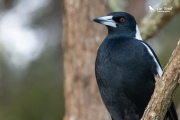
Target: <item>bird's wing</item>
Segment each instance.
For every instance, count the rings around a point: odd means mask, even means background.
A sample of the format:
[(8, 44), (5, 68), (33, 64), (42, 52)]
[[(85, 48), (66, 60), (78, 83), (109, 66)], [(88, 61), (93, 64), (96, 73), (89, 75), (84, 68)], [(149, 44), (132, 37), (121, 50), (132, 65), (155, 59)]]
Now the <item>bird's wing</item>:
[(159, 60), (156, 55), (152, 48), (146, 43), (142, 41), (142, 44), (145, 46), (149, 53), (152, 57), (156, 65), (156, 69), (159, 76), (161, 77), (162, 75), (162, 71), (163, 73), (162, 68), (160, 64)]
[[(142, 41), (142, 42), (148, 50), (148, 51), (151, 55), (155, 61), (157, 66), (157, 71), (160, 77), (162, 74), (162, 68), (158, 59), (155, 53), (151, 47), (146, 43)], [(172, 102), (170, 107), (166, 115), (165, 120), (178, 120), (178, 118), (175, 107), (173, 102)]]

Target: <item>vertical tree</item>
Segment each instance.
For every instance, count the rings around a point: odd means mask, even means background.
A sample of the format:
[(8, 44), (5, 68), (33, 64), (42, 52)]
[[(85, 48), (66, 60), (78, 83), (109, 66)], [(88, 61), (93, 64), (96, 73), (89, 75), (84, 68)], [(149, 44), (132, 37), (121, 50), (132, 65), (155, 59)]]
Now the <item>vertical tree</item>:
[(108, 14), (108, 8), (106, 0), (82, 0), (84, 1), (76, 0), (77, 1), (69, 0), (64, 0), (64, 39), (63, 43), (64, 51), (64, 73), (65, 81), (64, 85), (65, 95), (65, 107), (66, 111), (65, 115), (64, 120), (107, 120), (109, 119), (107, 112), (101, 100), (97, 86), (94, 73), (95, 54), (99, 45), (102, 41), (106, 33), (104, 28), (100, 26), (102, 28), (97, 28), (95, 23), (92, 22), (93, 18), (104, 15)]

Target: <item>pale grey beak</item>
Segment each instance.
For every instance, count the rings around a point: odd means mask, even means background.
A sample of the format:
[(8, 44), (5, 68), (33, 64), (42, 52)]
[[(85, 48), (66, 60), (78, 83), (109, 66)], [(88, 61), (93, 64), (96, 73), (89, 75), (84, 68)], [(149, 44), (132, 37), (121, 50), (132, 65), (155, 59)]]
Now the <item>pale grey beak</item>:
[(111, 18), (114, 16), (103, 16), (105, 17), (95, 18), (93, 21), (95, 22), (109, 26), (114, 27), (116, 27), (116, 22)]

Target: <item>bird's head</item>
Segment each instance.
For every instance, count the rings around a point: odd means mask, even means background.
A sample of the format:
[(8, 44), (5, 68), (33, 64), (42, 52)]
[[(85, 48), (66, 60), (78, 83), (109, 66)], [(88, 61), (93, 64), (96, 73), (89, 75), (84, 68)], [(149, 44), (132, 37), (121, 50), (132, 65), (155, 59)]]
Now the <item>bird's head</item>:
[(133, 16), (128, 13), (122, 12), (113, 12), (107, 15), (107, 16), (96, 18), (94, 20), (95, 22), (106, 25), (108, 29), (108, 34), (111, 35), (115, 35), (113, 34), (118, 35), (118, 34), (121, 35), (127, 35), (131, 37), (135, 37), (137, 39), (142, 40), (142, 39), (139, 32), (138, 25), (137, 27), (136, 22)]

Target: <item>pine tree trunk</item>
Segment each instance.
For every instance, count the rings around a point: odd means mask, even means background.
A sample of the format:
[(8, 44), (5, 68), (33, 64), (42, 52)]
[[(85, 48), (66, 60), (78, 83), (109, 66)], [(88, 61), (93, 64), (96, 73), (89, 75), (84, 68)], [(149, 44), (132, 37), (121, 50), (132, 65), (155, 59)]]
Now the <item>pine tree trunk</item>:
[(95, 60), (97, 49), (104, 38), (107, 32), (105, 31), (106, 29), (100, 26), (93, 22), (93, 18), (105, 15), (109, 12), (106, 0), (81, 0), (83, 1), (77, 0), (64, 0), (64, 39), (63, 43), (64, 53), (64, 74), (65, 80), (64, 84), (65, 96), (65, 108), (66, 110), (64, 120), (108, 120), (110, 119), (109, 115), (102, 102), (99, 92), (95, 78), (95, 72), (94, 68), (95, 64)]

